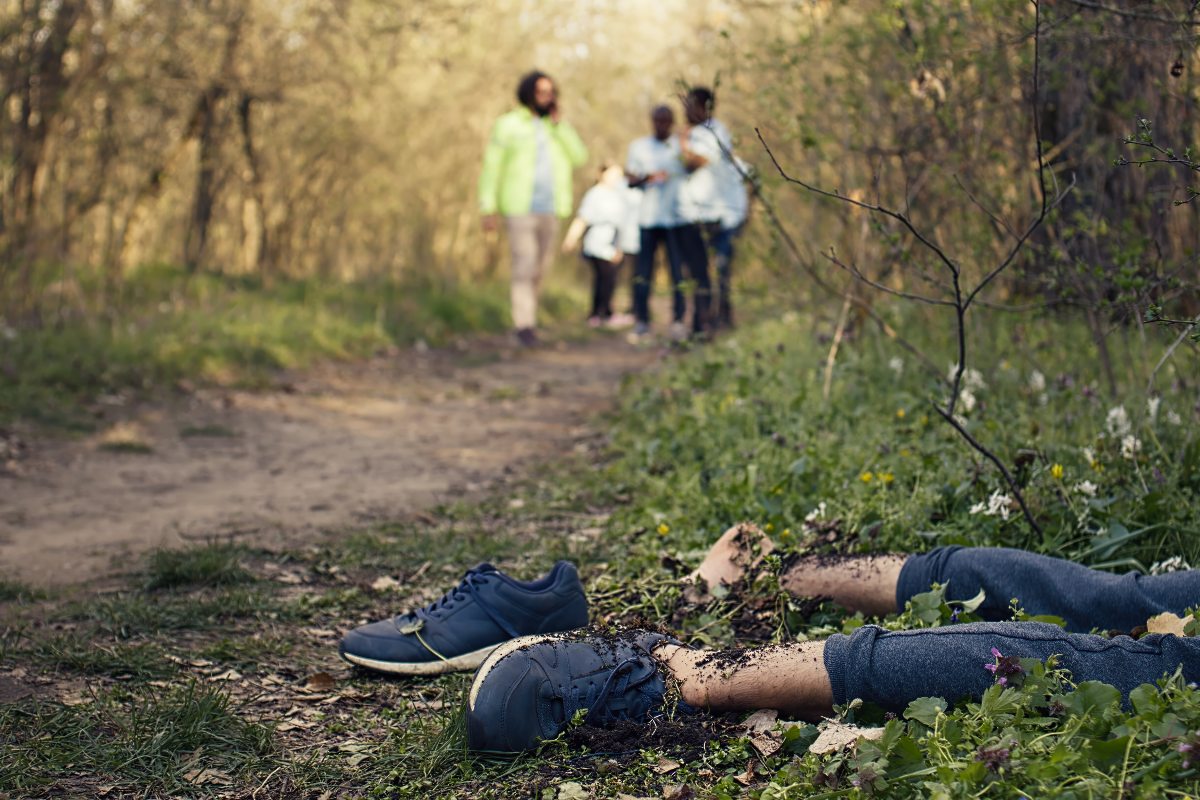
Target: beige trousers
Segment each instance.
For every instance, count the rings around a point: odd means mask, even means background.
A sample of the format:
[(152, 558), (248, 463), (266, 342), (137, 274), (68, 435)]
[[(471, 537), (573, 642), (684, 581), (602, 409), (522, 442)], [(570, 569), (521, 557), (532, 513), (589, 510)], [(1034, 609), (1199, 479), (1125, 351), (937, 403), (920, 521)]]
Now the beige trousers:
[(511, 306), (514, 329), (536, 328), (538, 302), (542, 279), (553, 260), (560, 221), (554, 214), (526, 214), (505, 217), (511, 255)]

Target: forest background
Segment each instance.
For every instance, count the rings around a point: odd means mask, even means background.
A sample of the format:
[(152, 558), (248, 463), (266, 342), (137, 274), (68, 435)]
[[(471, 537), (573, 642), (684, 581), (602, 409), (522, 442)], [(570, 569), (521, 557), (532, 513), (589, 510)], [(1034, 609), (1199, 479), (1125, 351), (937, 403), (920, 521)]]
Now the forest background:
[[(886, 745), (844, 756), (799, 758), (814, 731), (791, 727), (789, 748), (765, 758), (736, 736), (690, 757), (653, 742), (615, 769), (553, 749), (514, 766), (474, 763), (453, 746), (458, 677), (416, 686), (353, 681), (348, 703), (313, 724), (267, 729), (238, 704), (248, 698), (200, 683), (151, 689), (183, 656), (261, 676), (330, 655), (295, 633), (300, 623), (327, 631), (393, 608), (398, 600), (373, 586), (380, 571), (417, 583), (416, 562), (438, 560), (426, 582), (456, 574), (466, 558), (490, 557), (517, 571), (559, 555), (582, 562), (598, 619), (650, 618), (707, 645), (820, 636), (863, 623), (843, 610), (792, 603), (768, 586), (751, 587), (747, 602), (675, 613), (672, 569), (692, 563), (728, 523), (757, 521), (787, 549), (908, 550), (949, 543), (1022, 546), (1106, 569), (1163, 569), (1200, 561), (1197, 372), (1196, 66), (1200, 17), (1192, 2), (1123, 0), (914, 0), (910, 2), (498, 2), (3, 0), (1, 22), (0, 417), (66, 421), (81, 399), (192, 381), (255, 382), (276, 369), (507, 326), (503, 246), (480, 231), (473, 196), (483, 141), (522, 72), (537, 65), (560, 81), (564, 109), (600, 164), (647, 130), (646, 111), (690, 82), (710, 83), (761, 188), (738, 262), (744, 331), (688, 356), (623, 393), (604, 453), (484, 506), (443, 510), (432, 530), (406, 522), (290, 556), (306, 576), (299, 596), (271, 592), (263, 555), (218, 546), (150, 561), (144, 583), (91, 604), (58, 607), (0, 640), (0, 659), (106, 680), (96, 706), (5, 709), (0, 724), (22, 760), (2, 787), (94, 785), (70, 766), (103, 755), (103, 779), (142, 791), (205, 793), (193, 761), (244, 788), (267, 784), (280, 793), (512, 793), (529, 785), (569, 798), (568, 784), (661, 795), (669, 782), (734, 797), (748, 784), (770, 798), (859, 790), (894, 796), (953, 796), (1011, 775), (987, 767), (1013, 756), (1011, 796), (1153, 796), (1197, 788), (1184, 745), (1200, 746), (1200, 695), (1176, 681), (1130, 713), (1096, 689), (1065, 715), (1042, 714), (1064, 678), (1040, 675), (1024, 693), (953, 709), (922, 707), (893, 724)], [(560, 320), (579, 315), (581, 274), (562, 263), (549, 308)], [(884, 625), (948, 624), (962, 611), (932, 595)], [(79, 638), (33, 636), (48, 619)], [(139, 731), (190, 730), (168, 745)], [(577, 523), (583, 507), (599, 521), (583, 535)]]
[(1045, 3), (1040, 95), (1032, 97), (1032, 6), (1023, 2), (796, 3), (428, 2), (5, 0), (0, 20), (0, 143), (0, 310), (5, 332), (5, 403), (35, 414), (58, 394), (84, 394), (193, 376), (229, 380), (317, 356), (361, 353), (385, 342), (444, 338), (450, 330), (504, 327), (502, 245), (479, 230), (474, 193), (481, 148), (493, 117), (512, 105), (515, 78), (536, 63), (560, 80), (565, 111), (590, 144), (594, 163), (622, 156), (629, 140), (645, 133), (647, 108), (673, 99), (684, 83), (718, 84), (720, 116), (729, 121), (794, 244), (790, 252), (765, 218), (750, 227), (756, 257), (742, 259), (742, 282), (834, 305), (853, 277), (822, 256), (832, 248), (869, 279), (903, 291), (938, 278), (915, 255), (898, 222), (782, 188), (754, 130), (760, 130), (784, 166), (823, 188), (905, 210), (976, 278), (987, 273), (1037, 208), (1034, 102), (1052, 188), (1073, 185), (1016, 265), (988, 288), (991, 299), (1015, 297), (1084, 319), (1113, 393), (1118, 372), (1150, 359), (1145, 334), (1108, 344), (1113, 325), (1137, 325), (1150, 301), (1190, 314), (1196, 227), (1186, 181), (1190, 160), (1144, 169), (1113, 164), (1154, 154), (1120, 143), (1145, 120), (1163, 146), (1185, 152), (1195, 116), (1194, 25), (1186, 9), (1166, 2), (1117, 6), (1072, 1)]

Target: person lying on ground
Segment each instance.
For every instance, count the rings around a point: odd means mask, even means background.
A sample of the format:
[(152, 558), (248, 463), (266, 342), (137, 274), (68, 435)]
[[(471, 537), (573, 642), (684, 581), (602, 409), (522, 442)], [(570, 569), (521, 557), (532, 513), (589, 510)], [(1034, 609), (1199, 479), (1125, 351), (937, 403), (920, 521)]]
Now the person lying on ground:
[[(687, 648), (661, 633), (635, 632), (616, 638), (593, 634), (557, 635), (588, 624), (587, 601), (575, 567), (562, 561), (538, 581), (519, 582), (486, 564), (469, 570), (460, 584), (424, 608), (352, 630), (343, 640), (339, 653), (352, 664), (394, 674), (420, 675), (479, 668), (471, 689), (468, 712), (470, 745), (476, 750), (517, 751), (554, 736), (582, 708), (595, 723), (619, 715), (642, 720), (662, 707), (668, 678), (686, 703), (714, 710), (773, 708), (815, 718), (856, 697), (899, 711), (916, 696), (979, 697), (996, 675), (981, 668), (995, 650), (1003, 655), (992, 666), (1003, 672), (1023, 657), (1043, 660), (1055, 654), (1077, 680), (1101, 680), (1127, 692), (1182, 667), (1187, 680), (1200, 680), (1200, 641), (1160, 635), (1106, 638), (1085, 633), (1096, 628), (1132, 630), (1163, 611), (1180, 614), (1200, 601), (1200, 570), (1154, 575), (1104, 573), (1059, 559), (1003, 548), (944, 547), (920, 555), (804, 556), (788, 559), (778, 577), (783, 588), (796, 596), (820, 596), (872, 616), (894, 613), (935, 582), (947, 586), (947, 602), (964, 602), (982, 591), (986, 598), (974, 613), (991, 621), (895, 633), (867, 625), (849, 636), (766, 647), (743, 654)], [(749, 524), (727, 530), (683, 584), (683, 595), (691, 602), (706, 602), (714, 586), (734, 587), (774, 549), (768, 537)], [(1004, 622), (1014, 598), (1032, 615), (1054, 615), (1064, 620), (1064, 628), (1049, 624)]]
[[(836, 557), (810, 556), (793, 559), (780, 576), (782, 585), (793, 594), (827, 596), (848, 608), (875, 615), (897, 612), (907, 600), (937, 581), (964, 601), (982, 590), (987, 598), (977, 611), (997, 618), (1009, 612), (1008, 599), (1018, 597), (1029, 613), (1059, 616), (1066, 626), (1037, 622), (981, 622), (890, 633), (872, 624), (822, 641), (793, 642), (746, 651), (695, 650), (660, 632), (636, 630), (615, 634), (591, 632), (526, 636), (503, 643), (488, 655), (473, 678), (467, 709), (468, 744), (473, 751), (519, 753), (558, 735), (581, 713), (589, 725), (619, 719), (643, 721), (666, 710), (672, 696), (689, 706), (716, 711), (776, 709), (804, 719), (819, 719), (856, 697), (898, 713), (917, 697), (979, 698), (988, 687), (1021, 672), (1020, 658), (1046, 660), (1052, 657), (1078, 681), (1095, 680), (1114, 685), (1126, 699), (1134, 688), (1180, 670), (1187, 681), (1200, 680), (1200, 640), (1168, 634), (1109, 638), (1080, 631), (1111, 627), (1130, 629), (1163, 611), (1181, 613), (1200, 599), (1200, 570), (1153, 576), (1104, 573), (1062, 560), (1005, 548), (945, 547), (924, 554)], [(750, 526), (739, 526), (723, 535), (692, 577), (690, 588), (702, 598), (707, 586), (737, 583), (772, 545)]]

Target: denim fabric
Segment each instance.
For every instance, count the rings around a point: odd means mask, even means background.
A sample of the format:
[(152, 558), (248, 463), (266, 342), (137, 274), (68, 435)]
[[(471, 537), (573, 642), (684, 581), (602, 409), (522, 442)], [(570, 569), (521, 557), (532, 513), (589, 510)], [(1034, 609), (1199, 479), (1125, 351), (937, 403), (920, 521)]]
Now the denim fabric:
[(654, 280), (654, 262), (657, 250), (661, 244), (665, 248), (669, 267), (673, 296), (673, 321), (682, 321), (686, 310), (686, 300), (681, 288), (683, 279), (682, 260), (678, 246), (675, 227), (642, 227), (641, 232), (640, 252), (638, 251), (633, 283), (633, 302), (635, 319), (642, 324), (650, 321), (649, 300)]
[(951, 546), (907, 558), (897, 584), (897, 604), (900, 609), (913, 595), (927, 591), (933, 582), (947, 585), (947, 599), (968, 600), (983, 589), (987, 599), (977, 613), (989, 621), (1009, 618), (1009, 603), (1014, 597), (1029, 614), (1053, 614), (1065, 620), (1068, 631), (1085, 632), (1093, 629), (1129, 631), (1144, 624), (1150, 616), (1166, 611), (1182, 613), (1185, 608), (1200, 605), (1200, 569), (1149, 576), (1134, 572), (1119, 575), (1095, 570), (1059, 559), (1006, 548), (971, 548)]
[(693, 283), (693, 331), (698, 332), (706, 330), (709, 326), (709, 312), (712, 294), (710, 280), (707, 249), (700, 224), (683, 224), (675, 229), (680, 254), (687, 270), (688, 275)]
[(1044, 659), (1059, 654), (1061, 666), (1070, 670), (1075, 681), (1099, 680), (1117, 687), (1125, 697), (1140, 684), (1152, 683), (1181, 666), (1187, 680), (1200, 680), (1200, 639), (1152, 634), (1137, 640), (1123, 636), (1109, 640), (1099, 635), (1067, 633), (1053, 624), (1026, 622), (985, 622), (889, 633), (875, 626), (864, 626), (849, 636), (837, 634), (826, 641), (823, 660), (832, 684), (835, 705), (860, 697), (897, 713), (917, 697), (938, 696), (953, 702), (965, 697), (978, 698), (996, 679), (983, 665), (995, 662), (990, 649), (996, 647), (1004, 656)]
[(716, 321), (719, 325), (729, 326), (733, 324), (732, 299), (732, 264), (735, 248), (735, 239), (741, 234), (741, 226), (734, 228), (728, 228), (719, 223), (710, 223), (705, 226), (705, 233), (713, 253), (717, 276), (718, 302)]

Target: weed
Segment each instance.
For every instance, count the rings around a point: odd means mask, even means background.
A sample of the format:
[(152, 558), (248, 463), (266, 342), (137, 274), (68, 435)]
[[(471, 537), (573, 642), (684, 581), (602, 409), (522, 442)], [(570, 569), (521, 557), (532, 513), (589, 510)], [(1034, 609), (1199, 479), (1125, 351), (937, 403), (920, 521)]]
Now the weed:
[(255, 581), (254, 576), (241, 566), (239, 561), (246, 553), (245, 549), (232, 544), (210, 543), (183, 550), (163, 549), (152, 552), (147, 559), (145, 590), (150, 591), (169, 588), (225, 586)]

